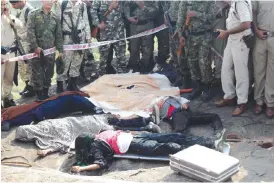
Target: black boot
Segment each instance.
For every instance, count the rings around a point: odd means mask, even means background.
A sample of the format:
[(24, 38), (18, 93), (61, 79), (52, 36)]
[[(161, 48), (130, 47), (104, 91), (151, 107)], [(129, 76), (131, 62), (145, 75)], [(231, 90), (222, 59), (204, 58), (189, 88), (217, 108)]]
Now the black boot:
[(18, 93), (21, 95), (23, 95), (28, 89), (28, 85), (29, 87), (28, 82), (30, 81), (25, 81), (26, 84), (24, 89), (22, 89), (24, 90)]
[(57, 81), (57, 94), (64, 92), (63, 83), (63, 81)]
[(192, 81), (190, 76), (189, 75), (185, 75), (183, 78), (182, 83), (182, 87), (179, 89), (187, 89), (192, 88), (191, 84), (191, 80)]
[(202, 90), (200, 81), (198, 81), (192, 80), (192, 84), (193, 88), (192, 93), (189, 94), (188, 97), (189, 100), (192, 100), (196, 98), (202, 94)]
[(36, 90), (35, 92), (38, 100), (40, 101), (44, 100), (43, 91), (41, 90)]
[(32, 86), (28, 85), (27, 86), (26, 85), (27, 89), (23, 94), (22, 92), (22, 97), (25, 97), (26, 98), (35, 96), (35, 91), (34, 91)]
[(4, 97), (3, 103), (3, 107), (6, 108), (13, 106), (17, 106), (16, 105), (13, 99), (9, 100), (11, 99), (5, 98)]
[(49, 93), (49, 88), (43, 88), (43, 99), (44, 97), (43, 101), (44, 100), (49, 98), (48, 91)]
[(203, 84), (203, 91), (202, 98), (200, 98), (204, 101), (207, 101), (211, 99), (211, 85), (209, 84)]
[(67, 90), (72, 91), (79, 91), (79, 89), (77, 85), (77, 81), (78, 77), (71, 77), (69, 80), (69, 81), (68, 85)]

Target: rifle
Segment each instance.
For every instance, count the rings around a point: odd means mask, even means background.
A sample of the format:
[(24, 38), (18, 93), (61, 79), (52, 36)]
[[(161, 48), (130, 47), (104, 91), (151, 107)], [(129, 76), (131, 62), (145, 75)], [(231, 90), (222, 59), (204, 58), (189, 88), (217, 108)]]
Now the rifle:
[[(15, 51), (18, 51), (20, 55), (25, 55), (26, 54), (24, 49), (20, 40), (20, 36), (19, 38), (17, 31), (13, 25), (11, 25), (12, 30), (13, 29), (15, 37), (15, 42), (14, 42), (16, 46), (17, 50)], [(25, 63), (28, 63), (26, 62), (28, 61), (24, 60)]]
[[(110, 14), (112, 10), (117, 8), (118, 6), (118, 2), (117, 0), (113, 0), (110, 5), (108, 9), (104, 14), (105, 15), (100, 16), (101, 18), (100, 17), (101, 22), (104, 21), (105, 17)], [(97, 38), (100, 30), (98, 29), (100, 28), (97, 27), (93, 28), (91, 33), (92, 37)]]

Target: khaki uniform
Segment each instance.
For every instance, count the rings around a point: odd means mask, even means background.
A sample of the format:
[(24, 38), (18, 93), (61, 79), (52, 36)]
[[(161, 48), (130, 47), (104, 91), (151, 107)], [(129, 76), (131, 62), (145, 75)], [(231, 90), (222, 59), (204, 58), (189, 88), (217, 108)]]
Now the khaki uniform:
[[(238, 98), (238, 104), (243, 104), (247, 103), (248, 99), (249, 78), (248, 65), (248, 57), (250, 49), (247, 47), (242, 38), (243, 36), (251, 34), (251, 28), (244, 31), (236, 34), (234, 34), (229, 36), (228, 40), (227, 45), (224, 52), (224, 57), (222, 67), (221, 79), (222, 81), (222, 87), (225, 94), (223, 99), (231, 99), (237, 96)], [(233, 0), (232, 2), (228, 17), (226, 21), (227, 23), (227, 29), (231, 29), (237, 27), (243, 22), (252, 21), (252, 10), (251, 3), (252, 2), (248, 1), (248, 5), (245, 1), (237, 1), (237, 12), (235, 9), (235, 3)], [(235, 76), (236, 78), (236, 88), (235, 85)]]
[[(62, 28), (64, 40), (64, 45), (68, 45), (75, 44), (72, 39), (70, 33), (71, 35), (72, 29), (72, 24), (73, 22), (73, 26), (77, 26), (77, 30), (79, 33), (78, 35), (80, 39), (80, 44), (88, 42), (86, 41), (90, 39), (91, 39), (90, 29), (87, 12), (87, 8), (85, 4), (80, 0), (78, 0), (75, 5), (71, 2), (73, 1), (68, 1), (68, 3), (63, 13), (63, 17)], [(64, 81), (68, 79), (68, 75), (74, 78), (79, 76), (80, 74), (80, 69), (84, 54), (84, 51), (65, 51), (64, 53), (65, 69), (63, 73), (63, 74), (57, 76), (57, 81)], [(68, 14), (72, 12), (72, 22)], [(79, 14), (80, 16), (78, 25), (76, 25), (78, 17)]]
[[(269, 107), (274, 107), (274, 39), (273, 35), (264, 40), (260, 39), (257, 36), (255, 45), (253, 51), (254, 74), (255, 80), (255, 87), (254, 98), (257, 104), (262, 105), (265, 103)], [(274, 1), (256, 1), (252, 3), (254, 9), (257, 13), (257, 23), (258, 29), (274, 33)]]
[[(16, 13), (16, 17), (23, 23), (23, 27), (22, 28), (17, 30), (17, 33), (20, 39), (20, 41), (23, 47), (23, 52), (27, 53), (26, 54), (30, 52), (29, 47), (27, 39), (27, 29), (26, 25), (27, 23), (25, 18), (25, 14), (28, 7), (30, 10), (30, 12), (33, 8), (33, 7), (27, 3), (26, 4), (22, 9), (18, 9)], [(28, 64), (27, 64), (23, 61), (19, 61), (18, 64), (19, 67), (18, 68), (19, 74), (21, 78), (24, 82), (26, 82), (30, 80), (30, 70)]]
[[(12, 98), (11, 92), (13, 84), (13, 79), (15, 66), (15, 62), (8, 62), (1, 65), (1, 78), (2, 86), (1, 84), (2, 90), (2, 99), (6, 98), (7, 99), (11, 100)], [(9, 47), (13, 45), (15, 39), (14, 32), (10, 25), (11, 21), (6, 15), (2, 15), (1, 18), (1, 38), (2, 36), (1, 42), (1, 46)], [(22, 27), (22, 23), (17, 19), (14, 16), (10, 15), (11, 19), (14, 20), (14, 27), (16, 28), (20, 28)], [(1, 60), (7, 60), (7, 59), (15, 57), (15, 53), (10, 53), (12, 54), (1, 55)]]

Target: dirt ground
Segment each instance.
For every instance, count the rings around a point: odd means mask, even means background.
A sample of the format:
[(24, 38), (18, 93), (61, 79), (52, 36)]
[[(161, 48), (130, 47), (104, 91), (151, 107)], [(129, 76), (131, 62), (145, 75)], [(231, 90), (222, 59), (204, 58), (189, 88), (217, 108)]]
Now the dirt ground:
[[(109, 170), (101, 176), (85, 176), (71, 175), (62, 172), (69, 168), (69, 164), (73, 161), (73, 157), (69, 157), (69, 154), (56, 153), (42, 159), (38, 159), (36, 154), (37, 148), (33, 143), (24, 143), (14, 141), (15, 133), (16, 128), (12, 128), (9, 132), (1, 132), (1, 159), (16, 156), (20, 157), (5, 161), (23, 162), (27, 163), (25, 168), (21, 166), (18, 167), (1, 165), (1, 181), (6, 182), (91, 182), (119, 182), (123, 181), (144, 182), (188, 182), (196, 181), (176, 173), (171, 170), (168, 163), (160, 162), (154, 162), (134, 160), (115, 160)], [(231, 156), (238, 158), (240, 161), (240, 171), (229, 180), (235, 182), (247, 182), (274, 181), (274, 148), (265, 149), (258, 146), (254, 142), (246, 141), (245, 142), (231, 143)], [(253, 115), (252, 110), (252, 103), (250, 103), (248, 112), (239, 117), (231, 117), (232, 107), (218, 108), (214, 107), (214, 100), (221, 95), (215, 95), (214, 99), (206, 104), (198, 99), (190, 103), (192, 108), (205, 112), (213, 112), (219, 114), (223, 121), (223, 125), (230, 131), (236, 131), (243, 135), (245, 138), (255, 140), (262, 136), (267, 137), (274, 137), (274, 120), (267, 119), (264, 114), (257, 116)], [(190, 129), (190, 133), (208, 136), (212, 134), (212, 130), (207, 126), (201, 127), (194, 127)], [(160, 125), (164, 132), (170, 132), (170, 126), (163, 121)], [(24, 103), (24, 100), (18, 100), (17, 103)], [(215, 93), (221, 93), (216, 89)], [(55, 90), (53, 86), (51, 93)]]

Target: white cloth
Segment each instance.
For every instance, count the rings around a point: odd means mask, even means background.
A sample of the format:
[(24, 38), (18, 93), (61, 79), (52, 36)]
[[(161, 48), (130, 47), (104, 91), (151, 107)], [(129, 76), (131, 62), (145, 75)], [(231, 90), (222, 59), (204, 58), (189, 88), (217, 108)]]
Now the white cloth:
[[(252, 8), (251, 1), (249, 0), (233, 0), (229, 11), (228, 17), (226, 21), (226, 25), (228, 30), (236, 27), (240, 25), (241, 23), (250, 21), (251, 22), (253, 18), (252, 15)], [(248, 29), (244, 31), (236, 34), (230, 35), (231, 39), (241, 39), (244, 35), (248, 35), (251, 34), (251, 29)], [(236, 2), (236, 6), (235, 5)], [(236, 7), (236, 9), (234, 8)]]
[(122, 153), (126, 153), (128, 150), (132, 140), (133, 140), (133, 137), (131, 133), (127, 133), (121, 132), (117, 138), (117, 145), (118, 147), (120, 152)]

